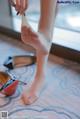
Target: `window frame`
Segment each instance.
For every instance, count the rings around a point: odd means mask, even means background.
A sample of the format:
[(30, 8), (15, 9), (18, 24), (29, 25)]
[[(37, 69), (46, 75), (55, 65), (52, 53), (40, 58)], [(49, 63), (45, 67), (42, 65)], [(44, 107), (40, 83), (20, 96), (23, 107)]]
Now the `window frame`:
[[(59, 45), (61, 44), (52, 43), (52, 46), (50, 52), (52, 54), (63, 58), (68, 59), (72, 61), (74, 61), (80, 63), (80, 52), (76, 50), (69, 48), (65, 46)], [(21, 39), (20, 34), (20, 33), (11, 29), (7, 27), (3, 26), (0, 25), (0, 33), (4, 34), (2, 35), (8, 35), (6, 36), (12, 37), (16, 39)], [(9, 3), (5, 6), (8, 8), (9, 6), (9, 10), (10, 10), (8, 14), (12, 15), (10, 14), (12, 14), (11, 9), (11, 7)]]

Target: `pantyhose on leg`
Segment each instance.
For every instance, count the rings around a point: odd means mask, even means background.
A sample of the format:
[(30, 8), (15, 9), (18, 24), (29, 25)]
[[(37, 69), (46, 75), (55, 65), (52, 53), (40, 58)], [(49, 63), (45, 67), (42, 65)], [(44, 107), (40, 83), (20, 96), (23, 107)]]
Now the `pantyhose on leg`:
[[(24, 16), (23, 16), (22, 20), (23, 18), (22, 29), (22, 39), (25, 44), (29, 44), (30, 45), (36, 49), (37, 61), (37, 68), (36, 73), (34, 79), (31, 84), (28, 90), (27, 90), (26, 86), (22, 95), (22, 99), (25, 105), (26, 104), (31, 104), (36, 101), (39, 97), (41, 93), (43, 86), (44, 88), (45, 76), (45, 70), (47, 65), (47, 61), (48, 57), (52, 42), (53, 27), (55, 18), (56, 1), (51, 0), (52, 2), (52, 3), (48, 0), (44, 0), (49, 3), (46, 3), (46, 7), (45, 9), (45, 5), (43, 1), (43, 0), (41, 2), (41, 16), (39, 26), (38, 32), (37, 33), (32, 30), (27, 23), (25, 23)], [(53, 14), (52, 12), (51, 10), (53, 10)], [(52, 4), (53, 2), (53, 6)], [(26, 25), (27, 24), (27, 28)], [(47, 17), (44, 17), (45, 16)]]
[(41, 6), (40, 19), (39, 23), (38, 32), (34, 32), (30, 26), (29, 27), (28, 23), (25, 23), (24, 17), (23, 15), (28, 5), (28, 0), (14, 0), (16, 1), (16, 5), (15, 7), (16, 11), (17, 11), (22, 15), (22, 19), (21, 36), (22, 40), (25, 44), (29, 44), (30, 45), (36, 49), (37, 61), (37, 67), (35, 76), (33, 81), (31, 85), (28, 90), (27, 90), (26, 86), (25, 88), (22, 95), (22, 98), (21, 98), (25, 104), (30, 104), (36, 101), (40, 95), (40, 93), (44, 84), (45, 80), (45, 69), (49, 53), (51, 47), (53, 32), (55, 18), (56, 14), (55, 16), (56, 10), (56, 6), (57, 0), (40, 0), (41, 5), (39, 6)]

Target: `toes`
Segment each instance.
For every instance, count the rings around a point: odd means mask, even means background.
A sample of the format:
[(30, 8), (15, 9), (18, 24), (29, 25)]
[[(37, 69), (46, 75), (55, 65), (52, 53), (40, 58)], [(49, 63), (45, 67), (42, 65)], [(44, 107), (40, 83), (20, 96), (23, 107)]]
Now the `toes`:
[(22, 26), (21, 28), (21, 32), (24, 37), (28, 37), (26, 36), (30, 37), (30, 36), (29, 33), (30, 35), (29, 30), (30, 28), (25, 27), (27, 26)]
[(21, 98), (25, 105), (29, 105), (33, 103), (37, 100), (38, 97), (35, 95), (30, 95), (32, 96), (28, 95), (28, 96), (25, 94), (23, 94)]
[(27, 37), (28, 36), (30, 36), (34, 38), (38, 38), (38, 36), (36, 32), (35, 33), (31, 27), (23, 26), (22, 26), (21, 30), (23, 35)]
[(30, 103), (30, 102), (27, 96), (23, 94), (21, 98), (23, 102), (25, 105), (29, 105)]

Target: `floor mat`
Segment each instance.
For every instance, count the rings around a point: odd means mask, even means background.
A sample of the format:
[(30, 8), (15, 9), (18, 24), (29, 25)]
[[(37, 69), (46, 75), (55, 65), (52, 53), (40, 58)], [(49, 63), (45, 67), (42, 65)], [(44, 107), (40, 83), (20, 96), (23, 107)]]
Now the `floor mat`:
[[(0, 95), (0, 111), (8, 111), (9, 119), (80, 119), (80, 65), (76, 63), (51, 55), (50, 54), (46, 74), (46, 86), (43, 91), (40, 97), (34, 104), (26, 106), (21, 103), (20, 99), (23, 88), (23, 86), (19, 86), (16, 92), (13, 96), (7, 97), (2, 97), (4, 96)], [(21, 42), (14, 40), (13, 40), (10, 38), (0, 35), (0, 70), (4, 70), (2, 71), (8, 70), (2, 66), (5, 60), (9, 56), (20, 55), (24, 55), (28, 54), (32, 55), (32, 53), (26, 50), (23, 46)], [(15, 75), (19, 80), (27, 82), (29, 84), (34, 77), (34, 73), (36, 68), (36, 65), (26, 67), (18, 68), (8, 72), (13, 76)]]

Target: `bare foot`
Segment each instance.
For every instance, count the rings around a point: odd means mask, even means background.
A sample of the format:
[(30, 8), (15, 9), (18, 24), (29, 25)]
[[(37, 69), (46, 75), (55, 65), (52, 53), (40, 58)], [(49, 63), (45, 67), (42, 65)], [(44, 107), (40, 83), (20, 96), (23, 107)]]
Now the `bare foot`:
[(24, 89), (23, 93), (21, 98), (24, 103), (24, 104), (28, 105), (33, 103), (34, 102), (40, 97), (43, 87), (44, 89), (45, 82), (44, 84), (45, 80), (44, 77), (45, 79), (44, 75), (43, 77), (39, 79), (35, 79), (32, 83), (29, 89), (27, 91), (27, 88)]

